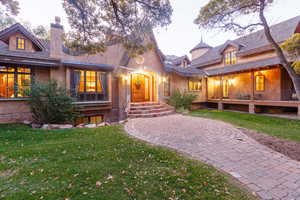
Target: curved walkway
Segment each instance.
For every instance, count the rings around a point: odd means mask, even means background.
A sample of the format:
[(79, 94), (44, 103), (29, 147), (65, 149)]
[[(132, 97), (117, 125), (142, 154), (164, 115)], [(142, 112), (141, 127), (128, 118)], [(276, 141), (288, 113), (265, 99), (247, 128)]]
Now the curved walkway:
[(131, 135), (135, 137), (149, 142), (155, 144), (169, 147), (188, 154), (195, 158), (200, 160), (230, 174), (241, 182), (263, 199), (286, 200), (295, 200), (300, 199), (300, 162), (295, 161), (260, 144), (231, 125), (224, 122), (201, 118), (179, 115), (164, 116), (166, 117), (132, 119), (127, 122), (124, 129)]

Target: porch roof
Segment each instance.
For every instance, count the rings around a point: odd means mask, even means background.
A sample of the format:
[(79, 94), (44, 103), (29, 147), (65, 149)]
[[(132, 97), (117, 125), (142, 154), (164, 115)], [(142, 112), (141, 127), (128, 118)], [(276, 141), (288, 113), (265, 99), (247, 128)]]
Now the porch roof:
[(204, 70), (199, 69), (195, 67), (185, 67), (185, 68), (180, 66), (176, 66), (166, 63), (164, 64), (166, 72), (173, 73), (175, 73), (181, 76), (188, 77), (199, 77), (206, 76), (206, 74)]
[(245, 71), (249, 70), (254, 69), (271, 66), (280, 64), (279, 58), (277, 57), (274, 57), (266, 59), (250, 62), (232, 65), (214, 69), (211, 69), (205, 70), (207, 76), (215, 76), (219, 75), (232, 73), (237, 72)]
[(82, 62), (70, 60), (62, 60), (61, 63), (65, 66), (76, 68), (85, 69), (93, 69), (105, 71), (113, 71), (115, 67), (113, 65), (103, 64), (92, 63), (86, 62)]

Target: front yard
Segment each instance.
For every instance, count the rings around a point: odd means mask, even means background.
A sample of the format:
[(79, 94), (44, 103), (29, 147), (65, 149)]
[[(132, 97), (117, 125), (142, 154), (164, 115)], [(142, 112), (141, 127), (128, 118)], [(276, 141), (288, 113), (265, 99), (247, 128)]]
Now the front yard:
[(162, 148), (153, 147), (142, 142), (130, 138), (124, 134), (121, 126), (104, 127), (93, 129), (54, 130), (50, 131), (40, 130), (34, 130), (23, 125), (0, 125), (0, 199), (11, 199), (15, 200), (22, 199), (62, 199), (68, 200), (79, 199), (118, 200), (122, 199), (176, 200), (210, 199), (221, 200), (230, 200), (235, 199), (244, 200), (253, 198), (231, 181), (229, 178), (204, 164), (184, 158), (176, 153)]

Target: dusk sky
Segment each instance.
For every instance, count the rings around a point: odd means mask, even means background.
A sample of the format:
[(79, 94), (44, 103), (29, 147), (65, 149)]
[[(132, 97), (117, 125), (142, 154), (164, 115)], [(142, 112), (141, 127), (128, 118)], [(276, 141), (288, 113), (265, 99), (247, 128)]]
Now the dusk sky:
[[(172, 20), (172, 24), (166, 28), (157, 30), (155, 32), (160, 49), (166, 54), (172, 55), (178, 55), (189, 54), (189, 50), (193, 48), (196, 44), (200, 42), (202, 35), (205, 42), (212, 46), (218, 45), (224, 42), (228, 39), (233, 39), (237, 37), (234, 33), (226, 33), (214, 30), (200, 30), (193, 22), (202, 6), (208, 2), (208, 0), (170, 0), (174, 10)], [(29, 21), (34, 26), (42, 24), (47, 25), (54, 21), (54, 16), (61, 16), (63, 25), (67, 28), (68, 24), (65, 13), (62, 7), (62, 0), (19, 0), (21, 9), (19, 18), (25, 21)], [(271, 24), (277, 23), (290, 18), (300, 15), (300, 4), (298, 0), (275, 0), (274, 6), (266, 13), (268, 19)]]

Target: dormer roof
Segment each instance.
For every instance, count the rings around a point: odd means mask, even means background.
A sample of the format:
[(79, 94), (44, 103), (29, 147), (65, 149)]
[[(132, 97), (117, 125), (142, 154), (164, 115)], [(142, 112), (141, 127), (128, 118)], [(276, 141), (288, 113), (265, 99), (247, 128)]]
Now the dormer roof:
[(222, 48), (220, 48), (219, 52), (222, 54), (227, 48), (231, 46), (235, 47), (238, 52), (242, 47), (243, 47), (245, 46), (241, 44), (236, 41), (227, 40), (224, 44)]

